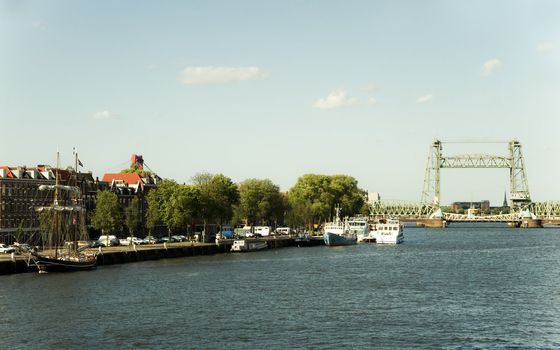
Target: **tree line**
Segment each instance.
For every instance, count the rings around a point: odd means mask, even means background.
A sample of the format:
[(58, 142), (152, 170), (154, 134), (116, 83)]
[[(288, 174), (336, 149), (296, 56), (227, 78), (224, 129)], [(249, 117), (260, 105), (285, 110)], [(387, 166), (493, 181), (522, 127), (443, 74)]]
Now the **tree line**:
[(301, 176), (288, 192), (281, 192), (278, 186), (268, 179), (249, 179), (237, 184), (223, 174), (200, 173), (194, 176), (191, 184), (178, 184), (175, 180), (164, 179), (154, 188), (148, 191), (146, 197), (147, 209), (143, 221), (139, 209), (140, 202), (136, 196), (127, 207), (121, 207), (116, 194), (107, 190), (97, 192), (96, 206), (92, 214), (91, 223), (94, 228), (106, 234), (121, 231), (124, 226), (132, 236), (141, 231), (143, 222), (150, 235), (158, 225), (166, 225), (169, 234), (176, 232), (187, 232), (195, 220), (201, 222), (205, 225), (211, 223), (222, 225), (227, 223), (272, 226), (287, 225), (291, 227), (304, 227), (311, 228), (331, 218), (336, 205), (340, 206), (341, 216), (354, 215), (360, 213), (368, 215), (367, 192), (359, 188), (357, 180), (347, 175), (328, 175), (308, 174)]

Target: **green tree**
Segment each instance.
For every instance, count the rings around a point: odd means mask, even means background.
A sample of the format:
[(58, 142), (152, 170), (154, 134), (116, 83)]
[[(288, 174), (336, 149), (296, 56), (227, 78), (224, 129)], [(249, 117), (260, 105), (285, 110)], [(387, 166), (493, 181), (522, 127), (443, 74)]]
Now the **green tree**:
[(127, 169), (121, 170), (121, 173), (136, 173), (140, 175), (141, 176), (151, 176), (152, 174), (152, 172), (142, 169), (141, 170), (138, 164), (139, 163), (136, 163), (132, 165)]
[(268, 179), (247, 179), (239, 185), (240, 202), (238, 207), (239, 213), (252, 227), (256, 224), (268, 224), (281, 220), (284, 215), (284, 210), (283, 199), (279, 191), (279, 187), (273, 183)]
[(175, 192), (179, 185), (174, 180), (165, 179), (160, 182), (156, 188), (149, 190), (146, 196), (147, 205), (146, 218), (146, 225), (151, 235), (157, 224), (163, 221), (163, 217), (166, 204), (169, 200), (172, 194)]
[(219, 220), (220, 226), (224, 222), (231, 220), (233, 213), (233, 206), (239, 202), (239, 192), (236, 184), (229, 178), (221, 174), (215, 175), (207, 173), (202, 173), (195, 175), (192, 179), (193, 183), (199, 191), (199, 214), (204, 221), (205, 231), (207, 223), (215, 220)]
[(163, 203), (162, 219), (168, 229), (169, 236), (173, 230), (182, 228), (187, 229), (194, 217), (198, 214), (199, 204), (199, 190), (195, 186), (185, 185), (178, 185), (167, 199)]
[(138, 229), (141, 223), (141, 216), (139, 208), (139, 202), (138, 197), (134, 197), (129, 205), (125, 209), (125, 219), (124, 221), (125, 225), (128, 229), (131, 236), (134, 236)]
[(101, 230), (103, 235), (113, 232), (121, 227), (123, 221), (121, 208), (118, 202), (118, 198), (116, 194), (109, 191), (106, 190), (97, 192), (96, 206), (93, 212), (92, 219), (92, 224), (94, 228)]
[(365, 206), (366, 202), (367, 193), (358, 187), (357, 180), (350, 176), (344, 175), (333, 175), (333, 176), (313, 174), (307, 174), (300, 177), (295, 185), (289, 190), (288, 195), (289, 200), (292, 210), (297, 212), (288, 214), (292, 220), (301, 224), (311, 225), (317, 223), (325, 221), (333, 215), (335, 206), (339, 204), (341, 208), (341, 216), (348, 216), (368, 211)]
[(23, 241), (24, 236), (23, 225), (23, 220), (21, 220), (15, 232), (14, 236), (15, 242), (22, 243)]
[(53, 211), (49, 210), (42, 210), (39, 214), (39, 226), (41, 237), (42, 243), (46, 242), (48, 234), (52, 231), (51, 230), (53, 222)]

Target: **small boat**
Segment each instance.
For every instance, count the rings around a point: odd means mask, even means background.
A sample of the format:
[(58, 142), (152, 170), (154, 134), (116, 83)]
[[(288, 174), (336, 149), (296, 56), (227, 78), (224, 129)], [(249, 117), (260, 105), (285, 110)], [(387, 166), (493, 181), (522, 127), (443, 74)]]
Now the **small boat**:
[(346, 227), (345, 223), (339, 219), (340, 206), (335, 207), (336, 215), (335, 220), (332, 222), (325, 223), (324, 227), (324, 231), (323, 238), (326, 246), (335, 246), (352, 245), (357, 243), (357, 237), (356, 233), (350, 232)]
[(59, 157), (57, 152), (57, 165), (54, 185), (39, 185), (39, 191), (54, 191), (53, 202), (51, 206), (37, 208), (43, 226), (48, 227), (43, 251), (30, 250), (30, 258), (38, 269), (39, 273), (56, 272), (65, 272), (96, 269), (97, 265), (97, 258), (95, 254), (84, 252), (85, 247), (81, 247), (79, 242), (89, 240), (85, 223), (85, 217), (86, 213), (80, 188), (76, 186), (59, 185), (58, 169)]
[(294, 242), (298, 247), (303, 246), (310, 246), (311, 244), (311, 236), (309, 232), (305, 232), (305, 233), (298, 235), (294, 240)]
[(385, 222), (381, 222), (376, 225), (376, 229), (375, 234), (376, 243), (387, 244), (398, 244), (403, 242), (404, 240), (403, 226), (398, 220), (394, 219), (390, 219)]
[(347, 225), (346, 230), (350, 233), (356, 234), (357, 241), (358, 243), (375, 241), (373, 234), (370, 230), (370, 226), (368, 223), (367, 217), (360, 216), (356, 217), (352, 217), (347, 220)]
[(232, 245), (231, 250), (233, 252), (245, 252), (261, 250), (261, 249), (265, 249), (268, 247), (267, 242), (263, 240), (253, 239), (244, 239), (242, 240), (235, 240)]

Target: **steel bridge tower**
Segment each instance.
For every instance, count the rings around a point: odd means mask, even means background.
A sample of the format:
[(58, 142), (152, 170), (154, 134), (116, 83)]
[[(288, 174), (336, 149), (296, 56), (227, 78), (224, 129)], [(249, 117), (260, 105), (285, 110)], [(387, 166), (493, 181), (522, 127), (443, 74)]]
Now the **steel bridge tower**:
[(485, 154), (471, 154), (446, 157), (442, 156), (442, 146), (443, 142), (439, 140), (435, 140), (430, 147), (426, 169), (421, 201), (421, 203), (439, 206), (441, 197), (440, 188), (440, 174), (442, 168), (508, 168), (510, 172), (510, 207), (511, 211), (517, 211), (528, 206), (531, 202), (527, 178), (524, 165), (520, 142), (516, 140), (508, 142), (509, 155), (505, 157)]

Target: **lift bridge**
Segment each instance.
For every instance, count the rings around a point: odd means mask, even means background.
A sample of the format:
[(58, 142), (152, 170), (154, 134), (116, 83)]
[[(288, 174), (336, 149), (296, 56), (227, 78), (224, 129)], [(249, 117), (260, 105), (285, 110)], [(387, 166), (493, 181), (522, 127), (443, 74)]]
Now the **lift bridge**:
[[(531, 201), (520, 141), (514, 140), (507, 142), (509, 152), (507, 156), (500, 156), (485, 154), (471, 154), (451, 156), (443, 156), (442, 149), (443, 141), (435, 140), (430, 146), (422, 194), (420, 203), (416, 203), (397, 201), (375, 201), (370, 204), (371, 215), (374, 219), (389, 218), (398, 218), (402, 221), (415, 222), (420, 226), (435, 227), (445, 227), (448, 223), (457, 222), (505, 222), (512, 226), (523, 227), (540, 227), (544, 224), (560, 224), (560, 202), (546, 202), (536, 203)], [(469, 211), (467, 215), (443, 212), (439, 204), (440, 196), (440, 177), (442, 168), (482, 168), (486, 169), (495, 168), (502, 168), (509, 169), (510, 174), (509, 199), (509, 208), (505, 208), (504, 212), (497, 215), (476, 215)]]

